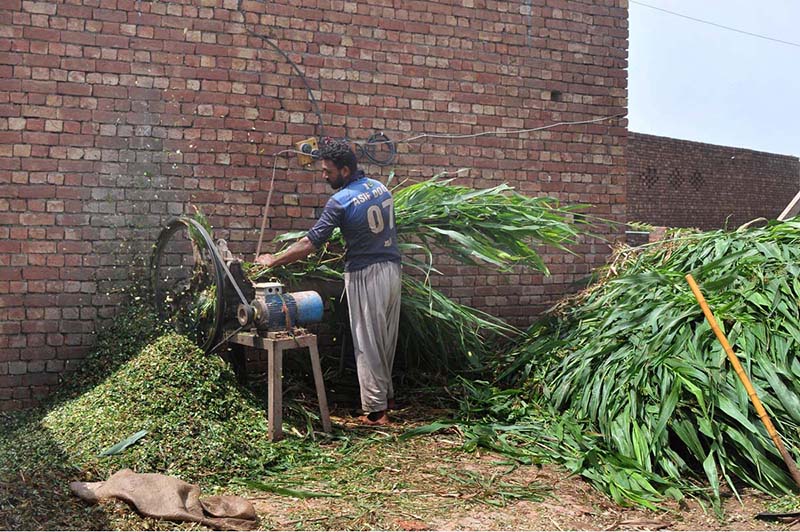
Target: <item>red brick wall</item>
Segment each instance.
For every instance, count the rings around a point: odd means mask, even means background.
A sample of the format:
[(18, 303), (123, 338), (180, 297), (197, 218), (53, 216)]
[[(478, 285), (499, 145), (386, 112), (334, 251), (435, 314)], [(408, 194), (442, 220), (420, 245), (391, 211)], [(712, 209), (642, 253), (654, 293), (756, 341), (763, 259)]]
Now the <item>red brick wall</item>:
[(628, 183), (628, 220), (644, 222), (657, 226), (692, 227), (707, 230), (727, 227), (732, 229), (759, 217), (775, 220), (800, 189), (800, 161), (795, 157), (629, 132), (627, 145)]
[[(355, 2), (312, 0), (304, 2), (245, 0), (67, 0), (53, 1), (7, 0), (0, 3), (0, 378), (0, 410), (30, 406), (47, 393), (92, 345), (94, 329), (113, 317), (165, 220), (199, 206), (235, 253), (253, 256), (275, 154), (304, 138), (322, 134), (362, 141), (378, 130), (397, 140), (425, 133), (467, 135), (502, 129), (534, 128), (558, 122), (587, 120), (626, 112), (627, 1), (623, 0), (421, 1), (370, 0)], [(567, 202), (592, 203), (597, 214), (621, 220), (625, 204), (624, 121), (617, 120), (511, 135), (402, 143), (394, 169), (399, 178), (422, 179), (442, 171), (471, 168), (459, 181), (478, 188), (508, 182), (529, 195), (554, 195)], [(455, 297), (521, 324), (606, 257), (607, 243), (593, 240), (576, 247), (577, 255), (550, 253), (551, 279), (526, 271), (500, 277), (475, 268), (450, 267), (438, 282)], [(295, 159), (279, 157), (268, 240), (279, 230), (307, 228), (330, 191), (314, 170), (302, 170)], [(304, 74), (319, 104), (321, 125), (301, 78), (265, 38), (286, 52)], [(369, 174), (385, 179), (391, 168), (365, 165)]]

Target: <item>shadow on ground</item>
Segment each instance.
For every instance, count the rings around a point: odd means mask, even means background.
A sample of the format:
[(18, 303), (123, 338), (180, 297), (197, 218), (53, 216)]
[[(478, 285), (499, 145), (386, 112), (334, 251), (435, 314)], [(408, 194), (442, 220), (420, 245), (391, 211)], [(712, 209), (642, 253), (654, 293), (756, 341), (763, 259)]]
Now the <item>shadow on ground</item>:
[(71, 494), (68, 487), (70, 482), (81, 479), (81, 471), (70, 465), (68, 457), (40, 423), (45, 411), (3, 419), (3, 424), (12, 428), (0, 438), (0, 530), (107, 530), (111, 528), (106, 512), (100, 506), (90, 506)]

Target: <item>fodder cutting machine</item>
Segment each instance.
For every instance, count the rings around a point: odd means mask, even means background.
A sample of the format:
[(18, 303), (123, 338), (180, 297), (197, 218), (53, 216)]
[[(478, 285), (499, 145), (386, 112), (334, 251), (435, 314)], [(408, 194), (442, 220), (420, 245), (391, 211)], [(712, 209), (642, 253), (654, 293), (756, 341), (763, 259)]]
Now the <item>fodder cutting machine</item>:
[(150, 277), (156, 310), (162, 320), (176, 330), (190, 337), (207, 353), (215, 353), (226, 343), (266, 350), (268, 362), (268, 398), (269, 438), (275, 440), (282, 438), (282, 362), (284, 349), (309, 348), (323, 427), (327, 433), (331, 430), (330, 420), (318, 352), (316, 336), (301, 326), (321, 322), (323, 315), (323, 302), (319, 293), (312, 291), (285, 293), (281, 282), (254, 283), (246, 276), (241, 260), (234, 257), (223, 239), (215, 243), (209, 233), (197, 219), (183, 216), (171, 219), (162, 230), (153, 249), (150, 266)]

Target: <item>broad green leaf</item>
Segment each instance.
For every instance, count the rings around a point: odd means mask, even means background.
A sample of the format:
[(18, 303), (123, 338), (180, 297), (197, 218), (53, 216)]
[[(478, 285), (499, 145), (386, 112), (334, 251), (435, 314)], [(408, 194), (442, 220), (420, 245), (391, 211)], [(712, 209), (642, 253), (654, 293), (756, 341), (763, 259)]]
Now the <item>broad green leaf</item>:
[(125, 439), (106, 449), (99, 453), (99, 456), (109, 456), (119, 454), (138, 441), (145, 436), (149, 432), (146, 430), (142, 430), (137, 432)]

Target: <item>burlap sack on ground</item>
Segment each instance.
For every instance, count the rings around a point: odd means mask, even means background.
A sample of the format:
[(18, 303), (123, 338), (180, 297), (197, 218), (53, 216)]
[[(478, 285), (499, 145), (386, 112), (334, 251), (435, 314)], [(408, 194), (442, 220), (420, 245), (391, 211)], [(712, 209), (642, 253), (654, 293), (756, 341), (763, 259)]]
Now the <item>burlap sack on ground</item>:
[(124, 469), (115, 473), (106, 482), (70, 482), (70, 489), (74, 494), (90, 503), (97, 503), (100, 499), (117, 498), (126, 502), (142, 515), (174, 521), (184, 521), (197, 522), (214, 529), (223, 530), (251, 530), (257, 527), (257, 519), (253, 505), (247, 500), (238, 496), (214, 496), (201, 499), (199, 487), (176, 478), (158, 474), (138, 474), (129, 469)]

